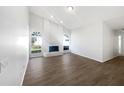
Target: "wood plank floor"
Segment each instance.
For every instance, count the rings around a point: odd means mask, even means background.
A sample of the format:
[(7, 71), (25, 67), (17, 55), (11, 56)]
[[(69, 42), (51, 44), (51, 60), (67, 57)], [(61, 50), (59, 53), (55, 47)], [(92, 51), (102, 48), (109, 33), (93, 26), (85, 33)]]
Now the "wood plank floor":
[(32, 86), (39, 85), (45, 85), (49, 86), (52, 85), (57, 86), (68, 85), (72, 86), (74, 85), (79, 86), (83, 85), (82, 86), (96, 85), (99, 86), (106, 85), (104, 86), (113, 85), (124, 85), (124, 57), (117, 57), (109, 61), (104, 63), (100, 63), (90, 59), (78, 56), (79, 55), (71, 54), (66, 54), (62, 56), (61, 56), (45, 58), (34, 58), (30, 59), (27, 69), (23, 84), (24, 85), (34, 85)]

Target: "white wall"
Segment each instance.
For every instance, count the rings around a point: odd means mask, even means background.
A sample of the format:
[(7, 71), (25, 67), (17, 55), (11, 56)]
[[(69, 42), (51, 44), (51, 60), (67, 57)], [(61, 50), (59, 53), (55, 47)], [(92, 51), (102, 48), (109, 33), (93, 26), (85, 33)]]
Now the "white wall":
[(92, 24), (84, 28), (80, 28), (73, 31), (72, 30), (71, 37), (71, 52), (82, 56), (86, 57), (102, 62), (102, 23), (98, 22), (99, 23)]
[(107, 25), (104, 23), (103, 24), (103, 62), (104, 62), (113, 58), (117, 56), (116, 52), (116, 48), (117, 46), (115, 45), (118, 45), (117, 39), (118, 39), (116, 36), (115, 32)]
[(84, 28), (82, 28), (72, 31), (71, 42), (71, 49), (72, 53), (73, 53), (86, 57), (96, 60), (100, 62), (104, 62), (109, 60), (117, 56), (118, 56), (118, 35), (106, 24), (101, 21), (102, 22), (95, 23)]
[(0, 85), (21, 85), (23, 81), (24, 75), (28, 61), (29, 55), (29, 38), (28, 21), (28, 11), (27, 7), (0, 7), (0, 33), (1, 31), (0, 38), (0, 62), (2, 62), (4, 66), (2, 66), (1, 70), (2, 70), (0, 74)]
[(58, 45), (59, 47), (59, 52), (62, 53), (63, 52), (62, 48), (63, 42), (63, 28), (60, 26), (48, 20), (44, 20), (44, 35), (45, 39), (44, 37), (44, 42), (46, 50), (45, 52), (44, 50), (44, 54), (49, 54), (49, 46), (52, 45)]
[(121, 54), (119, 55), (124, 56), (124, 32), (122, 31), (120, 31), (119, 34), (121, 37)]
[(117, 30), (113, 30), (114, 32), (114, 49), (113, 53), (114, 51), (114, 56), (119, 56), (120, 55), (119, 52), (119, 32)]
[[(33, 13), (30, 13), (30, 33), (34, 31), (39, 32), (37, 31), (41, 32), (42, 40), (43, 38), (42, 43), (43, 55), (47, 57), (47, 56), (62, 55), (63, 53), (63, 42), (64, 32), (68, 33), (70, 36), (70, 31), (63, 27), (62, 25), (58, 24), (55, 23), (51, 21), (37, 15)], [(49, 53), (49, 46), (52, 45), (58, 45), (59, 47), (59, 52), (53, 52)]]
[(29, 16), (29, 24), (30, 38), (30, 57), (34, 57), (38, 56), (36, 57), (41, 56), (43, 55), (41, 51), (41, 53), (31, 53), (31, 42), (32, 38), (31, 35), (32, 37), (32, 32), (40, 32), (41, 33), (41, 37), (42, 37), (43, 29), (43, 25), (44, 27), (43, 22), (43, 18), (40, 17), (34, 14), (30, 13)]

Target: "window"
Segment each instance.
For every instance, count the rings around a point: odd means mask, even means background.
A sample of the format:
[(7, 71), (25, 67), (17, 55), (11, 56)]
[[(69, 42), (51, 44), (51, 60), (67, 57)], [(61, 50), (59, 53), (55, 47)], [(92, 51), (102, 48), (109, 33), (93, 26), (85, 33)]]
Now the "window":
[(69, 36), (66, 34), (64, 34), (64, 38), (63, 45), (65, 46), (69, 46), (69, 41), (70, 43)]
[(41, 52), (42, 40), (40, 32), (33, 32), (32, 35), (31, 48), (31, 53), (40, 53)]
[(69, 46), (70, 40), (69, 39), (69, 35), (65, 34), (64, 35), (63, 46), (63, 50), (69, 50)]

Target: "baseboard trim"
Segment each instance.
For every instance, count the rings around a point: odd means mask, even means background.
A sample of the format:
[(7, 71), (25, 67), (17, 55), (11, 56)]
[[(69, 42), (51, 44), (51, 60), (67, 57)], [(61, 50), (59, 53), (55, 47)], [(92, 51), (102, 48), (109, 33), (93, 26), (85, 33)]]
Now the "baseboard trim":
[(107, 62), (110, 61), (115, 58), (120, 56), (115, 56), (113, 57), (112, 58), (105, 61), (103, 62)]
[(79, 56), (82, 57), (95, 61), (100, 63), (104, 63), (98, 60), (95, 60), (95, 59), (84, 56), (81, 55), (77, 53), (71, 52), (71, 53)]
[(83, 56), (77, 53), (73, 52), (70, 52), (77, 55), (83, 57), (96, 61), (100, 63), (108, 62), (109, 61), (117, 57), (119, 56), (115, 56), (107, 60), (103, 61), (97, 60), (92, 58), (86, 57), (88, 56)]

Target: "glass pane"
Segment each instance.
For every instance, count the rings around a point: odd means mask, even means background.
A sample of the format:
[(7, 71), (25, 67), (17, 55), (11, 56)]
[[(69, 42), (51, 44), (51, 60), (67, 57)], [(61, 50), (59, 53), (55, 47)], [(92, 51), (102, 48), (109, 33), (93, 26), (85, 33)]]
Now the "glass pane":
[(63, 43), (64, 46), (69, 46), (69, 41), (70, 43), (69, 36), (66, 34), (64, 34), (64, 38)]
[(42, 40), (40, 32), (33, 32), (32, 35), (32, 40), (31, 45), (32, 43), (31, 47), (32, 46), (31, 48), (31, 52), (34, 53), (40, 53), (41, 52)]

